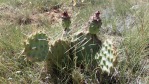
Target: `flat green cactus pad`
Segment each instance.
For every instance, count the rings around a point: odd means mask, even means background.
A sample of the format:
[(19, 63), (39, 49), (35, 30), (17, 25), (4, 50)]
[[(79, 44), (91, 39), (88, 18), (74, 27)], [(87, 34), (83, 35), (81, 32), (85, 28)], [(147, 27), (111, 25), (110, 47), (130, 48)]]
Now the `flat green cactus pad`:
[(69, 54), (70, 54), (69, 51), (70, 47), (70, 43), (69, 41), (58, 39), (60, 40), (56, 40), (53, 44), (50, 45), (50, 49), (47, 61), (46, 62), (47, 73), (51, 75), (53, 80), (54, 80), (55, 84), (57, 84), (58, 80), (58, 78), (61, 79), (63, 79), (63, 77), (68, 75), (69, 70), (72, 69), (73, 64), (72, 63), (71, 58)]
[(116, 61), (116, 57), (117, 57), (116, 51), (113, 45), (112, 40), (107, 39), (103, 44), (101, 49), (99, 54), (98, 52), (95, 57), (95, 58), (98, 62), (98, 64), (101, 68), (103, 72), (104, 71), (110, 73), (111, 68), (115, 67), (114, 66), (114, 62)]
[(58, 40), (54, 42), (55, 43), (51, 45), (50, 51), (48, 57), (49, 60), (47, 61), (49, 61), (53, 64), (60, 68), (64, 67), (65, 65), (65, 63), (66, 65), (70, 58), (69, 56), (70, 42), (62, 40)]
[(29, 41), (25, 43), (25, 48), (24, 52), (26, 55), (28, 60), (33, 61), (41, 61), (45, 60), (48, 55), (49, 49), (49, 47), (46, 34), (42, 33), (36, 33), (36, 34), (31, 36), (28, 40)]
[(71, 23), (70, 19), (65, 19), (63, 20), (62, 21), (62, 25), (65, 30), (65, 28), (68, 29), (69, 28)]
[(90, 22), (89, 32), (92, 34), (97, 34), (99, 31), (99, 29), (101, 25), (98, 24), (98, 22), (92, 22), (91, 24)]
[(74, 49), (73, 50), (73, 54), (77, 57), (77, 61), (79, 65), (80, 64), (87, 62), (88, 63), (94, 60), (94, 57), (96, 53), (100, 50), (101, 42), (98, 38), (94, 37), (96, 38), (92, 38), (92, 35), (88, 33), (87, 34), (85, 33), (80, 33), (76, 36), (75, 37), (76, 39), (72, 42), (73, 44)]

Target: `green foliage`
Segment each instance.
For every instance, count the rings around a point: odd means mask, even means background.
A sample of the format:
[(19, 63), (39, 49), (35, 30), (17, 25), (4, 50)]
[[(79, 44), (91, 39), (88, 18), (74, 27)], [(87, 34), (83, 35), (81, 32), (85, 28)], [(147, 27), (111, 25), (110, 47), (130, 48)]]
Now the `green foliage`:
[[(147, 48), (149, 41), (148, 39), (149, 35), (149, 26), (148, 1), (146, 0), (139, 1), (139, 0), (91, 0), (85, 0), (79, 7), (77, 6), (73, 8), (75, 10), (71, 11), (71, 7), (67, 4), (71, 4), (71, 0), (0, 0), (0, 12), (1, 10), (0, 19), (0, 80), (0, 84), (7, 84), (12, 83), (16, 84), (21, 83), (36, 84), (47, 83), (51, 84), (52, 82), (49, 83), (49, 80), (56, 78), (57, 83), (64, 84), (72, 83), (71, 79), (75, 84), (81, 83), (84, 81), (89, 84), (104, 84), (109, 83), (114, 84), (123, 84), (128, 83), (132, 84), (141, 83), (148, 84), (148, 53), (149, 53)], [(48, 19), (51, 12), (51, 8), (62, 3), (64, 4), (60, 7), (60, 11), (67, 10), (72, 12), (72, 33), (76, 32), (79, 29), (86, 28), (86, 22), (88, 21), (88, 17), (94, 12), (101, 9), (101, 17), (103, 24), (101, 30), (110, 28), (116, 31), (120, 29), (123, 33), (120, 37), (124, 39), (123, 43), (119, 49), (121, 51), (118, 57), (118, 64), (115, 68), (116, 72), (113, 74), (106, 75), (108, 74), (100, 74), (103, 71), (97, 70), (96, 64), (97, 65), (106, 72), (110, 70), (111, 64), (113, 67), (114, 60), (108, 59), (116, 56), (112, 52), (112, 48), (106, 50), (109, 45), (103, 46), (107, 43), (103, 43), (100, 51), (98, 44), (91, 39), (93, 37), (84, 33), (85, 34), (76, 35), (77, 39), (70, 42), (65, 40), (58, 40), (62, 33), (62, 26), (59, 24), (49, 25)], [(44, 66), (44, 62), (37, 62), (33, 65), (26, 61), (26, 56), (23, 56), (21, 51), (23, 47), (21, 43), (23, 39), (26, 39), (26, 35), (33, 33), (37, 29), (41, 29), (45, 30), (46, 35), (51, 37), (50, 42), (51, 44), (49, 49), (52, 49), (51, 54), (46, 62), (48, 66), (48, 72), (52, 72), (50, 77), (49, 74), (45, 73), (46, 77), (42, 77), (42, 73), (45, 72)], [(80, 64), (84, 64), (84, 68), (76, 67), (75, 63)], [(40, 42), (49, 47), (47, 40), (43, 41)], [(22, 23), (28, 24), (26, 25), (15, 24), (17, 20)], [(70, 46), (67, 48), (59, 48), (54, 45), (66, 46), (64, 47)], [(62, 55), (57, 54), (57, 48), (59, 52), (63, 51)], [(130, 23), (132, 22), (131, 26), (128, 27), (126, 23)], [(36, 46), (42, 45), (37, 41)], [(40, 17), (38, 22), (36, 21), (36, 17)], [(104, 34), (111, 30), (105, 30)], [(102, 31), (98, 37), (102, 37)], [(42, 50), (38, 52), (43, 52), (42, 48), (37, 48)], [(60, 55), (55, 57), (53, 54)], [(120, 81), (119, 83), (115, 82), (115, 80)], [(117, 74), (118, 78), (113, 75)], [(117, 37), (113, 33), (113, 37)], [(32, 53), (36, 53), (35, 49)], [(100, 82), (96, 82), (97, 79)], [(96, 55), (98, 57), (95, 59)], [(19, 20), (16, 18), (20, 18)], [(30, 23), (30, 19), (32, 20)], [(52, 42), (56, 40), (56, 42)], [(26, 45), (30, 46), (29, 44)], [(102, 60), (105, 59), (106, 61)], [(95, 73), (98, 72), (99, 74)]]
[(48, 55), (49, 49), (48, 40), (48, 36), (47, 38), (46, 34), (42, 33), (36, 33), (36, 34), (31, 36), (28, 40), (28, 43), (25, 43), (25, 48), (24, 52), (26, 55), (28, 59), (28, 60), (33, 61), (42, 61), (46, 59)]
[(117, 15), (125, 15), (129, 12), (130, 12), (129, 8), (131, 7), (131, 2), (130, 4), (128, 0), (122, 1), (124, 0), (112, 0), (114, 1), (113, 4), (116, 11), (115, 11)]

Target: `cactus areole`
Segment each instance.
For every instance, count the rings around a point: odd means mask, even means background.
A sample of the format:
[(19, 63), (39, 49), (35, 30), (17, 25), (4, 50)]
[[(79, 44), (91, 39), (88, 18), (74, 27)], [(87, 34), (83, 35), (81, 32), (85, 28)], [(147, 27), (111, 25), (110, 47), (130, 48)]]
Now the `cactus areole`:
[(62, 20), (62, 25), (64, 29), (65, 32), (68, 28), (69, 29), (71, 23), (70, 16), (69, 16), (67, 11), (64, 11), (62, 14), (62, 18), (61, 16)]
[(100, 12), (98, 10), (91, 18), (89, 22), (89, 33), (92, 34), (97, 34), (99, 32), (99, 28), (100, 28), (102, 24), (99, 14), (100, 16)]

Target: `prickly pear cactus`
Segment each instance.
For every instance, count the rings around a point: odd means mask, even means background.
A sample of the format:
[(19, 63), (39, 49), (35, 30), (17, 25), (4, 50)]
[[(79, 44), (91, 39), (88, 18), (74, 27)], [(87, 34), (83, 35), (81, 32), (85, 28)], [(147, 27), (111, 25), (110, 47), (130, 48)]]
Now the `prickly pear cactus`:
[(67, 61), (69, 58), (69, 52), (70, 46), (70, 42), (63, 40), (58, 40), (54, 42), (55, 43), (51, 45), (50, 48), (49, 56), (48, 57), (52, 63), (59, 67), (62, 67), (62, 63), (64, 62), (68, 62)]
[(31, 61), (41, 61), (45, 60), (48, 55), (49, 49), (48, 40), (48, 36), (47, 38), (46, 34), (42, 33), (37, 33), (31, 36), (30, 37), (26, 43), (25, 44), (25, 48), (24, 52), (26, 55), (28, 60)]
[(88, 33), (81, 33), (83, 32), (79, 33), (74, 37), (77, 39), (73, 40), (72, 44), (73, 46), (71, 47), (74, 47), (73, 51), (74, 57), (75, 55), (77, 59), (77, 63), (80, 64), (87, 62), (88, 63), (92, 61), (93, 61), (95, 55), (100, 49), (101, 45), (101, 41), (96, 37), (92, 38), (92, 34)]
[(108, 39), (103, 43), (103, 44), (101, 49), (99, 54), (98, 52), (97, 55), (96, 54), (95, 58), (98, 62), (98, 66), (100, 66), (102, 70), (103, 71), (109, 73), (110, 73), (111, 70), (114, 66), (116, 62), (117, 55), (115, 47), (114, 48), (112, 40)]
[(47, 73), (51, 75), (52, 76), (52, 80), (53, 80), (55, 84), (58, 84), (59, 82), (58, 80), (60, 79), (61, 81), (64, 77), (68, 76), (68, 73), (70, 69), (71, 69), (73, 65), (71, 61), (72, 58), (71, 58), (69, 54), (71, 53), (69, 51), (70, 47), (70, 43), (69, 41), (58, 39), (60, 40), (56, 40), (50, 47), (49, 55), (48, 56), (48, 60), (46, 62)]

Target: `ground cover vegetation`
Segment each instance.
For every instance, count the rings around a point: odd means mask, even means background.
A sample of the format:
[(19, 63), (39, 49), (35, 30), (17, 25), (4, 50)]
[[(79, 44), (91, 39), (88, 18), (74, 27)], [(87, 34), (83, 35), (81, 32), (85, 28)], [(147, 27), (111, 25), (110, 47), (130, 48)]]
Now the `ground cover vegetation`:
[(67, 84), (149, 84), (149, 18), (149, 0), (82, 0), (17, 0), (0, 0), (0, 84)]

